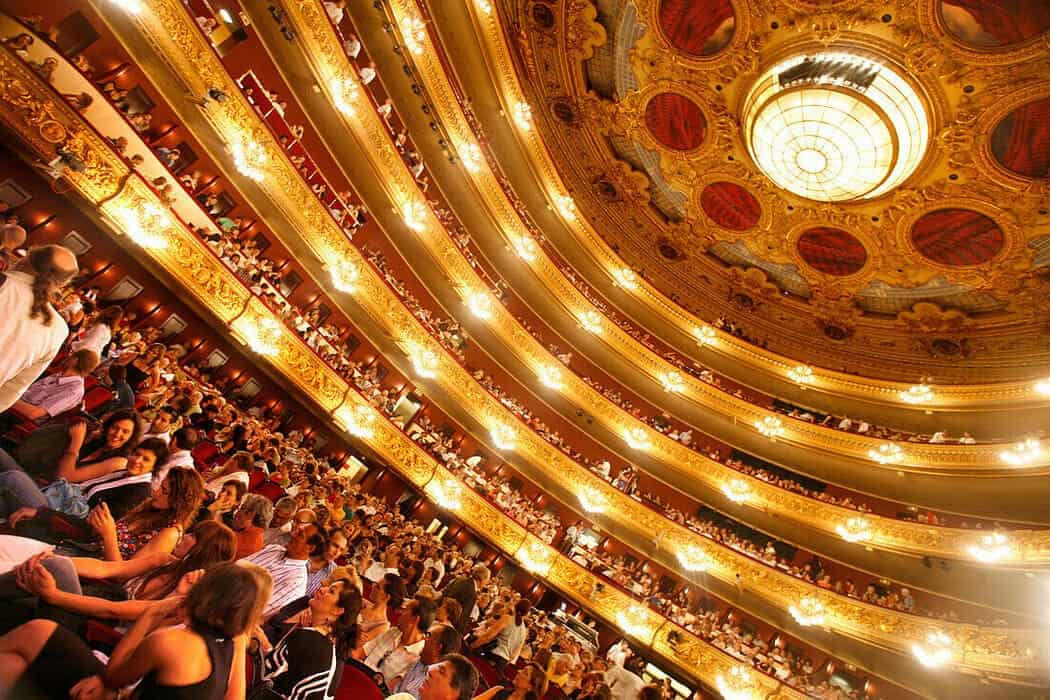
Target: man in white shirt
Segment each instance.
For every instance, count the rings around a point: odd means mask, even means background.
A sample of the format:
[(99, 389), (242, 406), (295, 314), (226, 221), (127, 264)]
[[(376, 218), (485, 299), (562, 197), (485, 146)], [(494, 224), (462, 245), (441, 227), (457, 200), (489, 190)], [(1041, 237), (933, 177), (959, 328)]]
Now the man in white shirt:
[(405, 601), (398, 617), (397, 624), (363, 645), (366, 656), (364, 663), (374, 670), (382, 673), (387, 687), (396, 687), (404, 673), (418, 661), (426, 640), (426, 633), (433, 621), (436, 607), (433, 601), (420, 595), (415, 598)]
[(159, 409), (149, 427), (144, 433), (142, 437), (143, 441), (147, 439), (154, 438), (160, 439), (166, 444), (170, 444), (171, 438), (171, 430), (177, 415), (175, 409), (168, 406), (164, 406)]
[(306, 595), (308, 574), (307, 565), (310, 555), (316, 550), (323, 550), (325, 543), (324, 539), (316, 525), (311, 524), (294, 528), (287, 546), (276, 544), (268, 545), (240, 561), (256, 564), (269, 572), (274, 582), (270, 598), (263, 610), (264, 617), (268, 617), (290, 602)]
[(350, 58), (355, 60), (359, 54), (362, 47), (359, 38), (354, 34), (350, 34), (348, 38), (343, 42), (343, 46), (346, 53)]
[(369, 85), (377, 76), (376, 68), (374, 63), (369, 63), (368, 65), (360, 69), (359, 75), (362, 85)]
[(947, 431), (936, 431), (931, 437), (929, 441), (930, 444), (942, 444), (946, 442), (948, 438)]
[(68, 336), (68, 326), (49, 302), (78, 272), (77, 260), (72, 252), (62, 246), (50, 245), (33, 249), (12, 271), (0, 276), (0, 347), (3, 351), (0, 355), (0, 412), (7, 410), (44, 371), (53, 359)]
[(604, 681), (610, 688), (612, 700), (637, 700), (641, 690), (645, 685), (645, 681), (638, 674), (641, 670), (643, 663), (639, 657), (633, 656), (626, 660), (625, 666), (613, 665), (604, 673)]
[(99, 363), (99, 357), (94, 351), (84, 349), (70, 355), (66, 362), (62, 372), (43, 377), (32, 384), (10, 410), (20, 416), (35, 421), (53, 417), (76, 408), (81, 404), (84, 396), (84, 377), (92, 373)]

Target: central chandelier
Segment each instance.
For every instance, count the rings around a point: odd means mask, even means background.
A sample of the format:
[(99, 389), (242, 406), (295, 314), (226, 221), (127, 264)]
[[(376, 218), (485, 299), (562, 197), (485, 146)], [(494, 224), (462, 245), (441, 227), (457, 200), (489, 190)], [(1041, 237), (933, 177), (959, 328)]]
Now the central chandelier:
[(931, 134), (925, 106), (915, 89), (889, 66), (874, 60), (845, 52), (820, 52), (783, 60), (766, 71), (753, 86), (744, 104), (743, 119), (747, 147), (757, 166), (777, 185), (804, 198), (828, 202), (865, 200), (881, 196), (903, 183), (915, 170), (926, 151)]
[(607, 510), (608, 506), (608, 502), (605, 496), (597, 489), (587, 485), (581, 487), (577, 494), (580, 504), (588, 513), (601, 514)]

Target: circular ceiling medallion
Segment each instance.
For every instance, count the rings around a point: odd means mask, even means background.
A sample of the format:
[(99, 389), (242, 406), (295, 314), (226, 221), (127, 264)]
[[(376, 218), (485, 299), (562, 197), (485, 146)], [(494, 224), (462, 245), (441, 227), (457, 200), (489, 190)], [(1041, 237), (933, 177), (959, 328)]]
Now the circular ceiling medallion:
[(704, 188), (700, 196), (700, 203), (703, 210), (715, 223), (724, 228), (739, 231), (748, 230), (757, 224), (761, 215), (761, 208), (757, 199), (743, 187), (731, 182), (716, 182)]
[(692, 150), (700, 146), (704, 140), (706, 129), (706, 120), (700, 108), (693, 102), (684, 96), (676, 93), (660, 93), (648, 101), (645, 112), (645, 125), (658, 142), (669, 148), (680, 151)]
[(730, 0), (662, 0), (659, 7), (659, 24), (669, 43), (675, 48), (687, 55), (705, 57), (718, 53), (731, 41), (735, 28), (735, 16)]
[(827, 227), (816, 227), (804, 231), (795, 244), (800, 257), (811, 267), (828, 275), (845, 276), (854, 274), (863, 268), (867, 260), (867, 252), (863, 244), (853, 235), (839, 229)]
[(962, 42), (980, 48), (993, 48), (1018, 44), (1037, 37), (1050, 29), (1050, 4), (1043, 0), (941, 0), (941, 14), (948, 31)]
[(1033, 178), (1050, 178), (1050, 97), (1023, 104), (1001, 120), (993, 130), (990, 145), (993, 156), (1005, 168), (1020, 175)]
[(986, 215), (974, 211), (961, 209), (944, 209), (925, 214), (914, 223), (911, 232), (912, 242), (918, 252), (931, 261), (948, 266), (971, 266), (989, 261), (1002, 250), (1004, 243), (1004, 233), (995, 221)]
[(883, 195), (906, 180), (915, 170), (926, 151), (929, 138), (929, 126), (924, 103), (912, 86), (892, 69), (882, 63), (852, 54), (824, 52), (782, 60), (764, 73), (750, 89), (743, 111), (746, 144), (758, 168), (778, 186), (808, 199), (830, 202), (868, 199)]

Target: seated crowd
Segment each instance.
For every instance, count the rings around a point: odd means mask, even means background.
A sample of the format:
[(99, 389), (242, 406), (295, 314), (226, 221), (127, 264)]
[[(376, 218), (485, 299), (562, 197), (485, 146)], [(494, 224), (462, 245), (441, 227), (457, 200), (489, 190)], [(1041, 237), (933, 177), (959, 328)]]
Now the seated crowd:
[[(14, 361), (37, 351), (36, 364), (3, 368), (8, 424), (0, 457), (0, 493), (7, 532), (0, 539), (0, 616), (0, 694), (35, 692), (45, 697), (112, 698), (123, 688), (135, 688), (136, 697), (230, 698), (264, 687), (275, 696), (298, 700), (332, 697), (364, 680), (382, 692), (427, 700), (467, 700), (475, 696), (539, 700), (552, 691), (576, 698), (669, 698), (667, 685), (646, 686), (637, 673), (639, 659), (618, 654), (613, 663), (491, 574), (489, 568), (391, 508), (388, 502), (361, 491), (297, 429), (281, 433), (281, 418), (256, 405), (244, 409), (223, 396), (229, 381), (179, 361), (186, 349), (159, 344), (155, 328), (131, 328), (129, 318), (89, 312), (74, 333), (50, 303), (33, 304), (32, 282), (58, 303), (58, 289), (75, 274), (75, 260), (63, 249), (53, 246), (34, 250), (0, 290), (5, 308), (27, 315), (35, 308), (30, 330), (54, 328), (48, 349), (26, 348)], [(102, 369), (121, 378), (132, 393), (108, 390), (113, 402), (98, 402), (93, 413), (84, 411), (84, 380)], [(100, 315), (112, 322), (102, 355), (79, 345)], [(148, 355), (166, 371), (128, 379), (127, 367)], [(479, 669), (485, 672), (489, 689), (479, 692)]]

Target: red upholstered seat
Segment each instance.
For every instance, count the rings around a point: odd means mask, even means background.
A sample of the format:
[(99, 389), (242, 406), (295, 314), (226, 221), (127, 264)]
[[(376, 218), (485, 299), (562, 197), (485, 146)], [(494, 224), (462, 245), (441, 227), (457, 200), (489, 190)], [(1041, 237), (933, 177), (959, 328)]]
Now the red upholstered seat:
[(114, 397), (113, 391), (106, 387), (101, 385), (96, 385), (87, 391), (83, 401), (85, 411), (92, 413), (103, 406), (110, 402)]
[(363, 672), (351, 664), (346, 664), (343, 669), (341, 683), (336, 695), (336, 700), (383, 700), (384, 695), (377, 684)]
[(475, 667), (484, 683), (488, 687), (495, 685), (504, 685), (504, 680), (498, 670), (490, 663), (481, 657), (471, 654), (468, 658)]
[(202, 441), (190, 452), (195, 463), (200, 469), (211, 465), (215, 460), (219, 452), (218, 447), (213, 443), (209, 441)]

